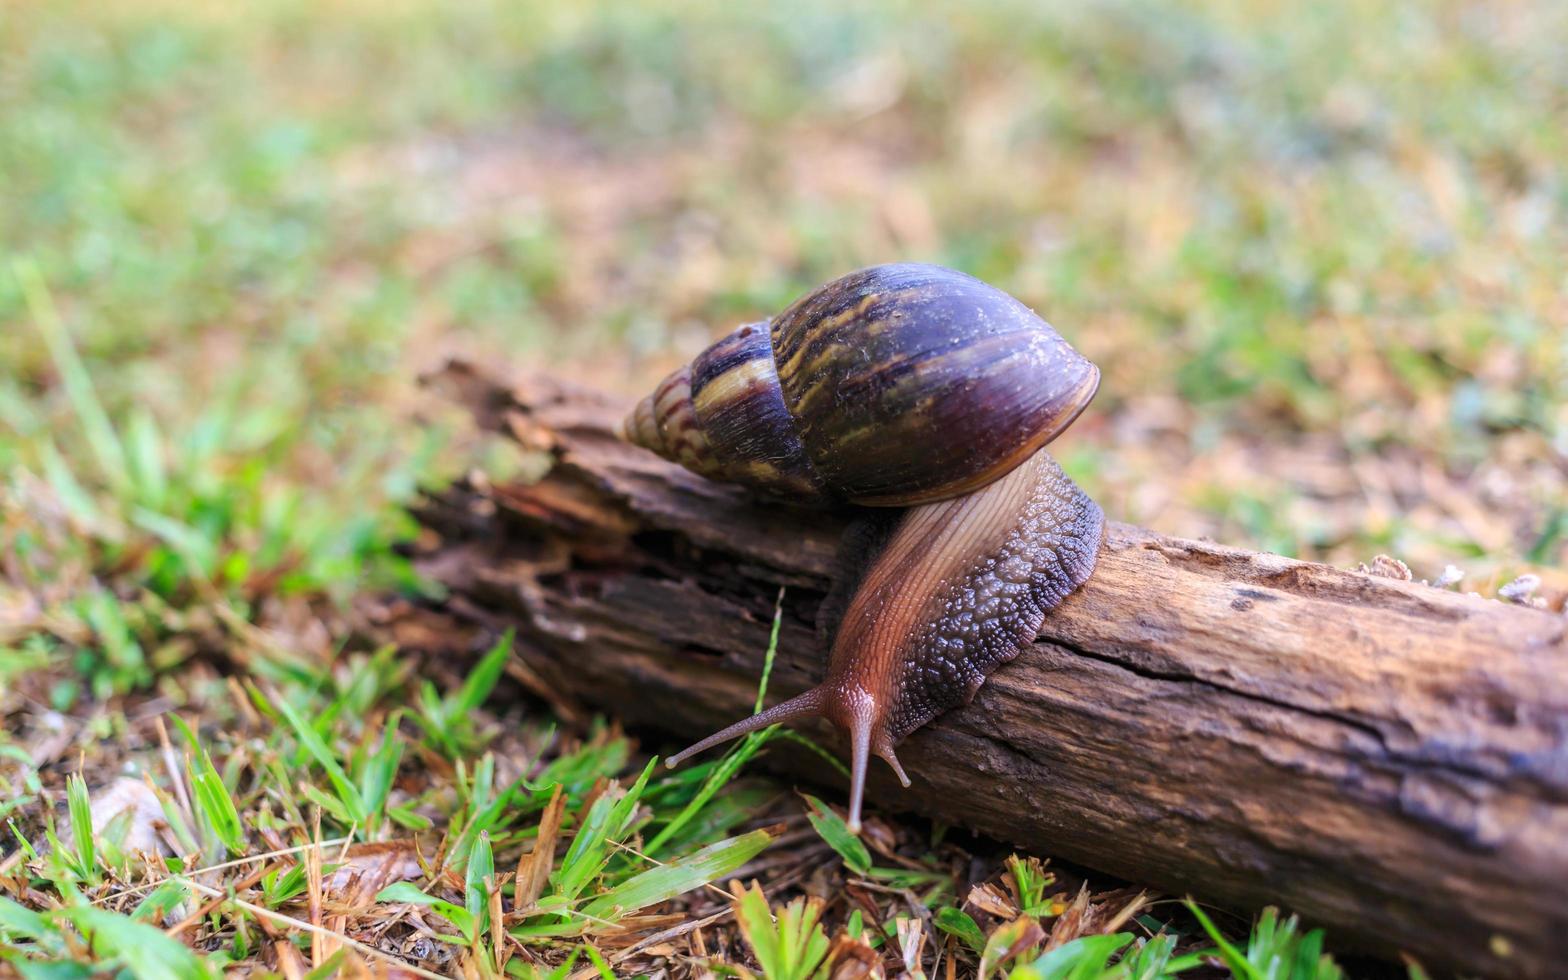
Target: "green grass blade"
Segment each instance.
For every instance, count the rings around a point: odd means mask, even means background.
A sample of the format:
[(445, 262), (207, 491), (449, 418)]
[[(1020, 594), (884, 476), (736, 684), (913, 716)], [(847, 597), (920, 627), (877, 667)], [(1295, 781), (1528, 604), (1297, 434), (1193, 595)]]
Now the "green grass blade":
[(754, 705), (754, 714), (763, 711), (766, 692), (776, 656), (782, 621), (782, 605), (787, 587), (781, 586), (776, 598), (773, 620), (771, 625), (769, 642), (765, 652), (764, 662)]
[(504, 815), (516, 809), (513, 805), (520, 789), (526, 788), (525, 778), (520, 776), (471, 818), (446, 856), (445, 863), (447, 867), (465, 867), (481, 833), (498, 827)]
[(139, 502), (153, 510), (161, 510), (167, 502), (169, 487), (164, 438), (151, 414), (145, 408), (137, 407), (131, 411), (126, 430), (129, 467)]
[[(780, 730), (778, 726), (771, 726), (763, 731), (750, 733), (716, 766), (692, 800), (656, 834), (646, 846), (646, 853), (656, 855), (701, 812), (719, 791), (730, 782), (743, 766)], [(769, 643), (765, 651), (764, 663), (755, 701), (754, 713), (761, 712), (775, 658), (782, 619), (782, 603), (786, 590), (781, 587), (776, 600)]]
[(782, 977), (784, 969), (784, 957), (780, 949), (780, 938), (768, 903), (760, 887), (754, 884), (751, 888), (745, 889), (735, 903), (736, 920), (762, 971), (762, 975), (770, 980)]
[[(79, 606), (85, 619), (92, 628), (105, 659), (115, 676), (139, 679), (146, 671), (145, 654), (124, 614), (122, 603), (113, 593), (101, 587), (94, 588), (81, 597)], [(106, 675), (94, 678), (96, 686), (113, 686), (113, 680)]]
[(415, 904), (428, 907), (458, 929), (465, 944), (474, 933), (475, 920), (465, 907), (429, 895), (410, 882), (395, 882), (381, 890), (376, 896), (375, 901)]
[(323, 768), (338, 797), (354, 822), (364, 826), (367, 814), (362, 797), (344, 772), (340, 764), (318, 732), (301, 716), (296, 708), (285, 699), (277, 698), (270, 702), (288, 723), (304, 748)]
[(97, 876), (97, 863), (92, 822), (90, 798), (83, 778), (78, 774), (73, 774), (68, 781), (67, 790), (69, 816), (72, 829), (72, 843), (80, 864), (80, 870), (84, 877), (95, 880)]
[(130, 519), (133, 524), (163, 541), (178, 555), (192, 577), (206, 581), (213, 578), (217, 570), (220, 544), (196, 529), (171, 517), (139, 506), (130, 510)]
[(301, 783), (299, 787), (301, 794), (322, 809), (327, 814), (343, 826), (354, 824), (358, 822), (341, 799), (309, 783)]
[(1134, 940), (1131, 933), (1083, 936), (1046, 952), (1027, 965), (1042, 980), (1097, 980), (1107, 973), (1110, 959)]
[(191, 754), (187, 761), (187, 771), (194, 795), (193, 803), (230, 856), (239, 856), (245, 849), (245, 831), (236, 805), (209, 755), (187, 723), (176, 713), (169, 716), (188, 744)]
[(171, 878), (165, 880), (139, 902), (130, 915), (137, 920), (151, 922), (169, 914), (183, 902), (190, 898), (191, 892), (186, 882), (178, 878)]
[(1238, 980), (1263, 980), (1262, 976), (1239, 950), (1227, 940), (1210, 918), (1191, 898), (1183, 900), (1183, 904), (1198, 921), (1218, 949), (1220, 957)]
[(398, 728), (402, 711), (395, 711), (388, 717), (379, 748), (366, 762), (360, 777), (360, 792), (367, 814), (367, 821), (372, 825), (379, 820), (397, 775), (406, 744), (399, 734)]
[(809, 807), (808, 818), (818, 833), (840, 856), (851, 870), (861, 875), (868, 875), (872, 869), (872, 860), (866, 845), (855, 835), (850, 833), (846, 823), (838, 814), (817, 798), (808, 794), (802, 794)]
[(79, 524), (101, 535), (108, 535), (109, 531), (93, 498), (83, 487), (69, 465), (52, 442), (45, 440), (38, 445), (39, 456), (43, 466), (45, 479), (70, 516)]
[(1176, 972), (1170, 968), (1172, 955), (1176, 942), (1176, 937), (1167, 933), (1162, 933), (1139, 942), (1125, 954), (1119, 964), (1128, 980), (1159, 980)]
[(573, 900), (605, 868), (610, 856), (610, 841), (618, 841), (628, 827), (658, 759), (651, 759), (636, 781), (618, 800), (610, 793), (603, 794), (594, 802), (552, 878), (560, 896)]
[(268, 908), (274, 908), (305, 892), (308, 886), (306, 867), (303, 863), (295, 863), (288, 870), (280, 873), (277, 869), (269, 872), (262, 879), (263, 894)]
[(45, 917), (7, 897), (0, 895), (0, 939), (11, 941), (18, 939), (29, 939), (37, 943), (47, 951), (54, 952), (63, 948), (63, 942), (56, 929)]
[(167, 978), (171, 980), (215, 980), (217, 973), (190, 949), (156, 928), (125, 916), (84, 905), (63, 909), (60, 914), (72, 921), (90, 940), (93, 951), (100, 956), (119, 958), (133, 976)]
[(30, 258), (13, 259), (12, 267), (30, 314), (49, 351), (67, 395), (101, 471), (110, 487), (119, 492), (129, 489), (125, 452), (104, 408), (98, 398), (93, 381), (72, 342), (36, 263)]
[(658, 763), (657, 758), (650, 758), (644, 769), (631, 787), (621, 799), (617, 801), (612, 809), (610, 818), (611, 834), (618, 839), (628, 833), (650, 778)]
[(935, 914), (934, 921), (938, 928), (956, 937), (978, 955), (984, 952), (986, 938), (973, 918), (959, 908), (948, 906), (939, 909)]
[(617, 980), (616, 975), (600, 953), (591, 944), (580, 947), (585, 951), (598, 974), (601, 980)]
[(501, 676), (512, 649), (515, 631), (509, 628), (492, 648), (484, 655), (465, 679), (455, 698), (451, 715), (465, 720), (482, 705), (493, 691)]
[[(1044, 936), (1035, 920), (1021, 916), (1000, 926), (990, 933), (980, 959), (977, 974), (980, 980), (986, 980), (1007, 961), (1021, 955), (1040, 941)], [(1031, 975), (1038, 975), (1031, 967)]]
[(349, 947), (341, 947), (321, 964), (304, 975), (303, 980), (327, 980), (336, 974), (346, 960), (349, 952)]
[(612, 919), (669, 899), (714, 881), (740, 868), (768, 846), (776, 836), (771, 830), (762, 829), (712, 844), (682, 859), (644, 871), (600, 895), (582, 909), (584, 914), (596, 918)]
[(1320, 929), (1314, 929), (1304, 935), (1296, 946), (1288, 974), (1291, 978), (1317, 978), (1327, 980), (1329, 972), (1322, 961), (1323, 955), (1324, 932)]
[(154, 786), (153, 791), (158, 800), (165, 820), (176, 837), (183, 853), (193, 853), (201, 849), (180, 808), (169, 793)]
[(494, 860), (488, 832), (482, 830), (468, 860), (465, 875), (465, 907), (474, 921), (475, 935), (471, 937), (477, 946), (479, 937), (489, 926), (488, 884), (494, 875)]

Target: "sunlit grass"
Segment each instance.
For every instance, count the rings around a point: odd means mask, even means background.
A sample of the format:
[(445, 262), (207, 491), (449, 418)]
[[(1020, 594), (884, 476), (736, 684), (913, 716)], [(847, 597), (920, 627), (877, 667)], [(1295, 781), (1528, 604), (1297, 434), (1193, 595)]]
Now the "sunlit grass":
[[(298, 905), (349, 886), (322, 879), (355, 859), (383, 915), (406, 905), (427, 906), (449, 929), (436, 934), (483, 976), (496, 976), (519, 947), (505, 936), (545, 949), (620, 927), (621, 920), (736, 870), (777, 836), (766, 828), (726, 837), (722, 826), (689, 841), (665, 863), (655, 863), (628, 845), (657, 814), (644, 800), (657, 759), (627, 778), (628, 744), (604, 732), (583, 742), (563, 743), (544, 732), (508, 741), (509, 762), (499, 762), (488, 737), (464, 736), (453, 779), (433, 778), (427, 759), (451, 748), (428, 733), (443, 731), (439, 718), (401, 726), (408, 709), (393, 699), (396, 663), (379, 657), (357, 662), (353, 672), (264, 692), (252, 685), (247, 705), (214, 706), (201, 736), (176, 715), (180, 764), (155, 782), (131, 782), (132, 792), (151, 795), (169, 839), (162, 859), (149, 868), (127, 848), (127, 835), (156, 832), (148, 817), (130, 806), (99, 828), (111, 804), (103, 797), (96, 811), (82, 778), (73, 775), (68, 787), (69, 835), (48, 826), (44, 852), (24, 846), (18, 884), (27, 904), (0, 897), (0, 955), (19, 966), (77, 959), (90, 935), (95, 955), (149, 977), (146, 956), (159, 956), (172, 976), (195, 976), (250, 956), (258, 917), (287, 925), (303, 918)], [(144, 923), (187, 915), (206, 896), (219, 898), (203, 929), (225, 947), (215, 956), (196, 957)], [(697, 787), (684, 773), (659, 780), (664, 806), (678, 809)], [(477, 671), (456, 695), (479, 709), (496, 682)], [(259, 884), (261, 905), (212, 891), (216, 879), (239, 891)], [(392, 865), (356, 858), (355, 841), (377, 854), (399, 857)], [(366, 700), (365, 673), (382, 674), (381, 693)], [(536, 746), (539, 759), (516, 758), (522, 746)], [(137, 936), (159, 937), (145, 950)]]
[[(799, 4), (772, 11), (656, 4), (569, 12), (528, 5), (252, 6), (243, 16), (130, 5), (98, 18), (61, 20), (38, 7), (15, 19), (0, 143), (7, 175), (0, 220), (9, 250), (32, 257), (98, 383), (107, 413), (164, 434), (227, 414), (222, 448), (247, 455), (268, 482), (310, 486), (327, 513), (363, 515), (363, 499), (398, 500), (427, 466), (407, 417), (411, 374), (449, 343), (561, 362), (605, 385), (643, 383), (736, 319), (772, 312), (804, 288), (854, 265), (904, 256), (952, 263), (998, 282), (1034, 303), (1107, 369), (1101, 400), (1073, 437), (1074, 471), (1122, 516), (1189, 533), (1250, 534), (1226, 493), (1191, 487), (1219, 445), (1289, 447), (1313, 438), (1374, 470), (1346, 487), (1325, 489), (1291, 466), (1261, 467), (1259, 493), (1297, 501), (1322, 533), (1244, 541), (1347, 561), (1384, 548), (1441, 568), (1442, 559), (1561, 561), (1563, 540), (1548, 527), (1565, 444), (1559, 260), (1563, 250), (1561, 9), (1345, 2), (1302, 8), (1217, 7), (1200, 13), (1134, 1), (1088, 11), (1020, 4), (978, 5), (935, 32), (920, 11)], [(71, 409), (19, 283), (0, 274), (0, 356), (15, 369), (0, 381), (0, 457), (39, 470), (41, 447)], [(1364, 529), (1384, 483), (1413, 499), (1393, 539)], [(1425, 467), (1480, 506), (1468, 514), (1407, 474)], [(361, 554), (397, 532), (387, 521), (359, 529)], [(1150, 433), (1111, 423), (1154, 415), (1177, 427)], [(1169, 500), (1138, 491), (1156, 478), (1173, 489)]]

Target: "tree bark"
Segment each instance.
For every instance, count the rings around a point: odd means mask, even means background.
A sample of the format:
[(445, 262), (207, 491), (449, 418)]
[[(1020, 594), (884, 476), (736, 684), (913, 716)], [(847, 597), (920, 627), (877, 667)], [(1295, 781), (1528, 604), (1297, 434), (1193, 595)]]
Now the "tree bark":
[[(1433, 968), (1501, 976), (1548, 976), (1568, 952), (1568, 619), (1562, 614), (1111, 523), (1095, 575), (1048, 617), (1038, 641), (991, 677), (974, 700), (907, 738), (898, 751), (915, 784), (906, 791), (878, 764), (867, 797), (873, 808), (916, 811), (1137, 882), (1247, 910), (1274, 902), (1328, 928), (1335, 944), (1387, 955), (1406, 950)], [(594, 704), (629, 722), (693, 739), (750, 713), (780, 587), (784, 617), (769, 702), (803, 691), (819, 677), (824, 657), (812, 625), (846, 518), (758, 502), (735, 489), (707, 482), (613, 437), (626, 404), (539, 377), (512, 388), (456, 363), (438, 377), (484, 425), (546, 455), (549, 471), (536, 482), (492, 483), (478, 475), (425, 500), (423, 567), (450, 590), (447, 612), (492, 627), (517, 626), (521, 674), (543, 693)], [(767, 764), (814, 782), (843, 783), (811, 753), (776, 742)], [(835, 732), (819, 726), (825, 744), (844, 750)]]

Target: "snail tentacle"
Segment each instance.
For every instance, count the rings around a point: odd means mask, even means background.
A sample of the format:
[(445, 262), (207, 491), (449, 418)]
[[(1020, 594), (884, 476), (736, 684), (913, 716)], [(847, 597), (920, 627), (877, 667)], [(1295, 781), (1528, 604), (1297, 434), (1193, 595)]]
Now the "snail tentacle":
[(847, 727), (851, 738), (851, 786), (847, 828), (851, 834), (859, 834), (863, 797), (874, 727), (876, 723), (875, 705), (867, 698), (854, 708)]
[(666, 762), (667, 767), (673, 768), (687, 758), (745, 734), (765, 728), (778, 723), (822, 715), (825, 700), (822, 688), (817, 687), (735, 723), (709, 736), (668, 758)]
[(903, 787), (907, 789), (912, 783), (896, 756), (894, 749), (894, 744), (891, 739), (884, 736), (874, 748), (874, 752), (890, 766)]

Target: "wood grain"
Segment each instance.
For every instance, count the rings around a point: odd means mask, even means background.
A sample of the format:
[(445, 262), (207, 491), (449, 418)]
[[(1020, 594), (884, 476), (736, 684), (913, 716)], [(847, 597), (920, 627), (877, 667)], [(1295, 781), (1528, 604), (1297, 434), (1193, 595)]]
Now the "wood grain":
[[(1138, 882), (1248, 910), (1273, 902), (1328, 927), (1335, 942), (1390, 956), (1403, 949), (1436, 969), (1501, 976), (1551, 976), (1568, 956), (1568, 617), (1554, 613), (1113, 524), (1093, 578), (1048, 618), (1037, 642), (989, 679), (975, 700), (911, 736), (898, 750), (915, 783), (907, 792), (879, 765), (867, 796), (873, 808), (917, 811)], [(479, 476), (426, 500), (420, 518), (438, 539), (423, 550), (422, 565), (451, 590), (448, 612), (494, 627), (516, 625), (523, 666), (535, 682), (650, 729), (691, 739), (749, 713), (779, 586), (787, 586), (780, 650), (769, 701), (800, 692), (820, 676), (823, 658), (811, 625), (829, 578), (843, 517), (760, 501), (700, 479), (612, 436), (626, 404), (539, 377), (511, 387), (457, 363), (437, 379), (489, 427), (549, 456), (550, 472), (536, 484), (492, 485)], [(843, 783), (812, 754), (782, 745), (767, 754), (767, 764), (814, 782)], [(816, 733), (843, 748), (825, 726)]]

